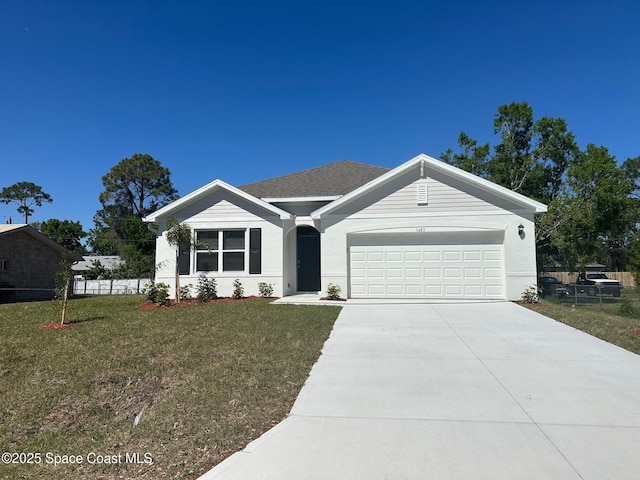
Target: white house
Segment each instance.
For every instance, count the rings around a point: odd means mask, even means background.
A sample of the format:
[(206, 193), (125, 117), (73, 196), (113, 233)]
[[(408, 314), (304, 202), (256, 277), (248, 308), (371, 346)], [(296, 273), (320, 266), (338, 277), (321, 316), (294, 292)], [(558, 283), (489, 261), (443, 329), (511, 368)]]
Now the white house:
[(196, 285), (198, 276), (203, 272), (217, 280), (219, 295), (230, 296), (235, 278), (241, 281), (247, 295), (257, 295), (259, 282), (272, 284), (276, 296), (287, 296), (302, 292), (326, 292), (329, 282), (341, 286), (343, 296), (351, 298), (472, 299), (518, 300), (527, 287), (536, 284), (536, 257), (534, 215), (546, 211), (545, 205), (428, 156), (422, 154), (391, 170), (349, 161), (344, 161), (239, 187), (216, 180), (162, 208), (144, 219), (157, 234), (156, 264), (162, 265), (155, 279), (173, 286), (175, 274), (175, 249), (168, 244), (164, 235), (167, 219), (172, 217), (191, 226), (197, 239), (208, 244), (208, 249), (198, 250), (182, 249), (178, 260), (182, 284)]

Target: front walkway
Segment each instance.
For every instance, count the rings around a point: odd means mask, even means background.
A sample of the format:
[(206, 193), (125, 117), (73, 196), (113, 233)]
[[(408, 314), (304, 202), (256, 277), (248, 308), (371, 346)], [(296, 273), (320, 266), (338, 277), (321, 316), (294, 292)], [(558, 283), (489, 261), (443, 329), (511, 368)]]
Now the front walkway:
[(509, 302), (462, 304), (361, 304), (349, 302), (343, 309), (319, 359), (287, 419), (200, 478), (208, 480), (264, 480), (423, 479), (446, 480), (632, 480), (640, 473), (640, 357)]
[(321, 294), (305, 293), (301, 293), (280, 298), (272, 302), (274, 304), (282, 304), (305, 305), (323, 305), (344, 306), (346, 302), (344, 301), (337, 301), (323, 300)]

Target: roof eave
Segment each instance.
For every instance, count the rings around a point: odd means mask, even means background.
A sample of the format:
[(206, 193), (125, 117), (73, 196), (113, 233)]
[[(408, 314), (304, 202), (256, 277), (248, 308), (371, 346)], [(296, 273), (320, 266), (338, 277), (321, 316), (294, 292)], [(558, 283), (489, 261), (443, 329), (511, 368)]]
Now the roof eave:
[(223, 189), (279, 216), (279, 218), (284, 220), (294, 218), (291, 214), (260, 199), (228, 184), (221, 180), (217, 179), (200, 188), (143, 218), (143, 221), (147, 223), (154, 223), (163, 217), (169, 217), (171, 213), (189, 204), (218, 189)]
[(534, 200), (465, 171), (434, 158), (424, 154), (420, 154), (406, 162), (333, 202), (318, 209), (311, 213), (311, 219), (320, 219), (325, 215), (346, 204), (358, 198), (368, 192), (413, 168), (422, 162), (435, 169), (456, 177), (466, 182), (477, 186), (489, 192), (503, 197), (534, 211), (534, 213), (543, 213), (547, 211), (547, 206)]

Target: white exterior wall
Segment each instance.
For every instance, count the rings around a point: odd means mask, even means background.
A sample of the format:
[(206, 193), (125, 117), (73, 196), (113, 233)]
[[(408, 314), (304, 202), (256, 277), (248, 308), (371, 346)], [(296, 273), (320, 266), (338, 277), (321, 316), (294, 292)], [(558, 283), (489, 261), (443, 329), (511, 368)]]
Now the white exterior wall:
[[(528, 287), (537, 283), (534, 214), (478, 188), (437, 173), (424, 179), (417, 178), (416, 169), (380, 187), (362, 198), (347, 204), (338, 211), (323, 218), (321, 224), (321, 262), (322, 288), (325, 292), (328, 284), (333, 283), (341, 287), (343, 296), (349, 296), (349, 235), (363, 232), (396, 234), (409, 233), (414, 234), (447, 231), (453, 232), (504, 231), (504, 280), (506, 300), (520, 300), (522, 294)], [(417, 184), (427, 184), (427, 204), (417, 205)], [(521, 238), (518, 234), (518, 227), (521, 223), (525, 233)]]
[[(224, 297), (231, 296), (234, 288), (232, 283), (236, 278), (240, 280), (244, 288), (244, 296), (259, 295), (258, 284), (262, 282), (274, 285), (273, 296), (283, 296), (283, 243), (282, 220), (271, 213), (259, 208), (240, 198), (218, 192), (182, 209), (175, 217), (181, 222), (186, 222), (194, 230), (206, 229), (211, 230), (246, 229), (245, 244), (245, 272), (205, 272), (208, 277), (216, 279), (218, 296)], [(156, 281), (170, 285), (170, 296), (175, 299), (175, 248), (167, 243), (165, 233), (165, 223), (159, 225), (161, 234), (156, 241), (156, 263), (162, 266), (156, 271)], [(261, 265), (261, 274), (249, 274), (249, 228), (260, 228), (262, 240)], [(192, 284), (191, 292), (195, 297), (199, 274), (195, 271), (195, 252), (191, 252), (190, 275), (180, 275), (180, 286)]]
[[(322, 287), (324, 292), (330, 282), (341, 286), (343, 296), (349, 296), (348, 259), (349, 234), (366, 232), (389, 233), (424, 233), (445, 231), (464, 232), (495, 230), (504, 232), (505, 284), (507, 300), (521, 300), (521, 295), (528, 286), (537, 284), (533, 214), (522, 213), (518, 214), (506, 212), (502, 214), (479, 214), (475, 211), (473, 217), (467, 214), (423, 216), (419, 218), (374, 217), (366, 218), (350, 218), (343, 216), (330, 216), (323, 220), (323, 227), (321, 239), (321, 257)], [(525, 235), (521, 238), (517, 232), (519, 223), (524, 226)]]

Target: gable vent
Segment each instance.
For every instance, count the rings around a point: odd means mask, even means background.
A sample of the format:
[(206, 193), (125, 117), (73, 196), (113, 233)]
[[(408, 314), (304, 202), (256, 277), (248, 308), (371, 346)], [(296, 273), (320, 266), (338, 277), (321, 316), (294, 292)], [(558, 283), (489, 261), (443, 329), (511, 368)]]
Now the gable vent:
[(425, 183), (419, 183), (421, 184), (417, 184), (417, 204), (420, 205), (428, 205), (427, 184)]

